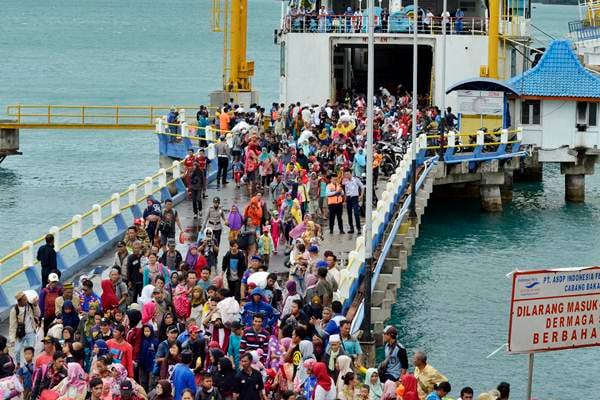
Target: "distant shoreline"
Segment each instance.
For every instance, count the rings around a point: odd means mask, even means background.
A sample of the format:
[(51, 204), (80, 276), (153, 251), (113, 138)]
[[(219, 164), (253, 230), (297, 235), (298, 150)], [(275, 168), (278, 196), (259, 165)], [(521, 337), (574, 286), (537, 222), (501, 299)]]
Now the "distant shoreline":
[(534, 4), (542, 4), (561, 5), (577, 5), (579, 1), (575, 0), (537, 0), (532, 3)]

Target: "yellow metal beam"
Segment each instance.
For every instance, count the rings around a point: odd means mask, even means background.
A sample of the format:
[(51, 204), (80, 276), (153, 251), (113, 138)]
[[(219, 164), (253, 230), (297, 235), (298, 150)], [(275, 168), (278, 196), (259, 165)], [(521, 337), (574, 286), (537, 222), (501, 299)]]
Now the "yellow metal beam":
[(25, 122), (19, 123), (14, 123), (0, 122), (0, 129), (64, 129), (91, 130), (151, 130), (155, 129), (155, 124), (126, 124), (122, 123), (116, 124), (73, 123), (29, 123)]
[(488, 0), (489, 7), (488, 10), (489, 21), (488, 42), (488, 77), (494, 79), (498, 79), (498, 56), (499, 34), (499, 7), (500, 5), (499, 0)]

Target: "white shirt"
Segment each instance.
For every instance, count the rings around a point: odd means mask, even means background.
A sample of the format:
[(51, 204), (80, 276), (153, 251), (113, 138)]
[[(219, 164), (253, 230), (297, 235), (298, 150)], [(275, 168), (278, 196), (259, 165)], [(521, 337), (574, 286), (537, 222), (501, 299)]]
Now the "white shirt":
[(315, 389), (314, 398), (314, 400), (335, 400), (336, 398), (336, 388), (332, 378), (331, 381), (331, 387), (329, 391), (325, 391), (321, 386), (317, 385)]
[(433, 13), (429, 11), (430, 12), (427, 12), (424, 20), (424, 24), (429, 25), (431, 24), (432, 20), (433, 16), (434, 17)]

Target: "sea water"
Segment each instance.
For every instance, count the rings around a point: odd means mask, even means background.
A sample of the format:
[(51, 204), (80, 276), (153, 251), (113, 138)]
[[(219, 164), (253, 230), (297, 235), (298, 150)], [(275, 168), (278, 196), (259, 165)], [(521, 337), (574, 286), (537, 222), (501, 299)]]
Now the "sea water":
[[(547, 166), (542, 184), (515, 184), (513, 201), (498, 215), (480, 214), (477, 202), (430, 203), (406, 273), (390, 320), (400, 328), (400, 339), (410, 350), (427, 350), (430, 362), (450, 378), (456, 398), (460, 387), (471, 384), (478, 392), (494, 387), (501, 380), (512, 382), (514, 398), (524, 398), (528, 357), (508, 355), (502, 351), (489, 359), (485, 357), (506, 341), (511, 281), (504, 276), (513, 269), (599, 264), (600, 210), (599, 177), (586, 177), (586, 205), (568, 205), (563, 200), (564, 181), (557, 166)], [(183, 0), (176, 2), (93, 0), (57, 0), (50, 2), (26, 0), (3, 3), (0, 18), (0, 115), (7, 104), (110, 104), (137, 105), (206, 104), (208, 93), (221, 86), (222, 36), (209, 30), (210, 1)], [(82, 211), (157, 170), (157, 139), (148, 132), (128, 131), (109, 132), (25, 130), (21, 132), (21, 156), (8, 157), (0, 167), (0, 254), (4, 254)], [(536, 355), (534, 393), (541, 399), (579, 398), (598, 388), (595, 377), (600, 369), (596, 359), (600, 354), (595, 348)], [(273, 31), (279, 25), (280, 3), (272, 0), (251, 0), (249, 10), (248, 56), (255, 61), (254, 86), (260, 91), (263, 105), (278, 99), (279, 48), (273, 44)], [(535, 4), (533, 23), (549, 36), (533, 30), (537, 38), (534, 46), (545, 47), (551, 38), (565, 35), (568, 21), (577, 19), (576, 7)]]

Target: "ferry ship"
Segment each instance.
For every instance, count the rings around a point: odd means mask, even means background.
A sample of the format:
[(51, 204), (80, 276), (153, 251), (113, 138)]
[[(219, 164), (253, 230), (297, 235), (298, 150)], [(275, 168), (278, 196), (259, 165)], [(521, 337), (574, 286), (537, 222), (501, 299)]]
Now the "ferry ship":
[[(447, 86), (475, 77), (494, 78), (505, 81), (531, 67), (531, 4), (528, 0), (498, 1), (448, 0), (444, 17), (444, 0), (426, 0), (418, 3), (418, 96), (433, 105), (457, 106), (456, 93), (451, 93), (443, 100)], [(341, 100), (353, 89), (360, 93), (366, 93), (367, 59), (367, 11), (364, 1), (329, 1), (318, 9), (305, 11), (297, 5), (283, 5), (281, 26), (275, 33), (275, 41), (281, 47), (280, 68), (280, 101), (286, 104), (300, 100), (310, 104), (322, 104), (326, 99)], [(375, 88), (384, 88), (395, 95), (399, 86), (412, 93), (412, 54), (413, 49), (412, 20), (415, 13), (414, 5), (404, 5), (401, 0), (378, 0), (374, 11), (375, 29)], [(444, 39), (446, 43), (446, 60), (443, 49)], [(446, 35), (442, 30), (446, 23)]]

